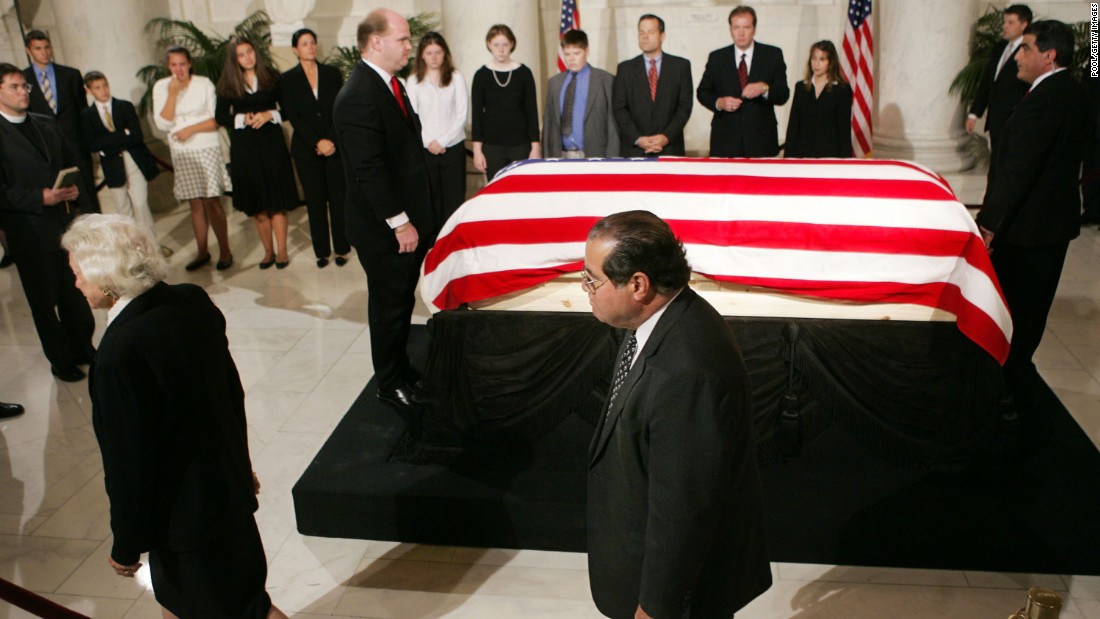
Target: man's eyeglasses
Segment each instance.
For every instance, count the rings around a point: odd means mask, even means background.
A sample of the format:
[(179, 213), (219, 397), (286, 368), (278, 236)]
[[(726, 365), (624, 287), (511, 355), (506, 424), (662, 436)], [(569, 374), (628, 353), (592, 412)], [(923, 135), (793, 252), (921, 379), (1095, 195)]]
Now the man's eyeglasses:
[(21, 84), (12, 84), (8, 85), (9, 89), (14, 91), (23, 90), (28, 93), (32, 92), (33, 86), (27, 83)]
[(587, 271), (583, 270), (580, 272), (582, 280), (582, 286), (587, 293), (594, 294), (598, 288), (608, 281), (609, 278), (595, 279), (590, 276)]

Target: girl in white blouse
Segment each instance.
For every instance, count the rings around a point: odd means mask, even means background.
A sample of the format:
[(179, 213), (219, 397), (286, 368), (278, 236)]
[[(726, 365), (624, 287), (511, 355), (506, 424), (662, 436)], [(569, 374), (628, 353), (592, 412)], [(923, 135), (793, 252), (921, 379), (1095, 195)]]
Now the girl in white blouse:
[(154, 121), (157, 128), (167, 133), (175, 176), (174, 193), (177, 200), (190, 202), (191, 220), (198, 249), (197, 257), (185, 266), (188, 271), (193, 271), (209, 263), (211, 258), (208, 248), (208, 227), (212, 227), (219, 244), (218, 270), (225, 270), (232, 265), (233, 257), (229, 247), (226, 216), (219, 197), (231, 187), (220, 145), (218, 126), (214, 118), (216, 99), (214, 85), (208, 78), (192, 74), (191, 53), (184, 47), (171, 47), (166, 54), (166, 62), (171, 75), (156, 82), (153, 88)]
[(407, 81), (407, 94), (422, 124), (422, 139), (425, 149), (433, 206), (433, 218), (437, 231), (465, 200), (466, 175), (465, 126), (468, 108), (466, 81), (454, 66), (450, 51), (444, 38), (438, 32), (427, 32), (420, 40), (415, 61), (415, 72)]

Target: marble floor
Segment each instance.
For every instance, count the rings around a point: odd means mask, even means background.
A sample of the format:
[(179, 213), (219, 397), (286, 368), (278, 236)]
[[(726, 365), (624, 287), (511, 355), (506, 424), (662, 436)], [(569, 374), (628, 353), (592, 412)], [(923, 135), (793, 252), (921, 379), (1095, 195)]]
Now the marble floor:
[[(356, 263), (318, 270), (313, 262), (302, 209), (292, 214), (291, 265), (285, 271), (256, 269), (262, 253), (250, 222), (237, 212), (229, 218), (236, 265), (222, 274), (209, 269), (188, 275), (182, 267), (194, 254), (187, 212), (182, 208), (158, 215), (158, 229), (165, 244), (178, 250), (171, 260), (170, 282), (191, 281), (205, 286), (227, 317), (229, 340), (247, 392), (252, 459), (263, 485), (257, 517), (270, 564), (269, 592), (277, 605), (297, 618), (350, 617), (389, 619), (449, 617), (554, 619), (600, 617), (590, 600), (584, 554), (429, 546), (306, 537), (296, 532), (290, 489), (371, 375), (364, 275)], [(117, 577), (106, 563), (111, 541), (101, 463), (93, 434), (86, 381), (71, 384), (54, 380), (40, 349), (14, 267), (0, 272), (0, 400), (24, 403), (27, 413), (0, 423), (0, 576), (86, 615), (100, 619), (159, 617), (145, 567), (135, 581)], [(830, 565), (773, 564), (775, 586), (737, 615), (739, 619), (929, 617), (968, 619), (1002, 619), (1022, 606), (1028, 586), (1041, 585), (1058, 591), (1065, 601), (1063, 619), (1100, 618), (1100, 578), (1074, 575), (996, 573), (847, 567)], [(1096, 444), (1100, 440), (1100, 232), (1090, 228), (1073, 244), (1038, 361), (1045, 377)], [(30, 616), (0, 602), (0, 619)], [(420, 305), (415, 320), (425, 321), (428, 311)]]

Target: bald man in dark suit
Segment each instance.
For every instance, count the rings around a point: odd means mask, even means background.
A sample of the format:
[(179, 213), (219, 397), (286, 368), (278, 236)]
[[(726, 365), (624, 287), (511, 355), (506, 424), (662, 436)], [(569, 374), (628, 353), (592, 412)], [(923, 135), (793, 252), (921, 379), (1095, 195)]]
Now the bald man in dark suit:
[(358, 42), (362, 58), (335, 100), (333, 118), (348, 185), (346, 208), (347, 235), (366, 271), (369, 296), (368, 317), (373, 359), (379, 398), (399, 409), (414, 409), (421, 375), (410, 365), (407, 346), (419, 268), (433, 231), (429, 185), (419, 120), (396, 74), (406, 64), (411, 47), (408, 22), (394, 11), (375, 9), (358, 25)]

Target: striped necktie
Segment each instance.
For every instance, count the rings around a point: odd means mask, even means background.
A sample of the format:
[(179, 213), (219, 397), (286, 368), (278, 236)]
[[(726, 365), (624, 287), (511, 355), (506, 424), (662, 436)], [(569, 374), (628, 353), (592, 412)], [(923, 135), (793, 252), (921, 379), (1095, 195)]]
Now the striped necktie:
[(50, 82), (48, 73), (44, 72), (42, 74), (42, 93), (47, 102), (54, 114), (57, 114), (57, 104)]

